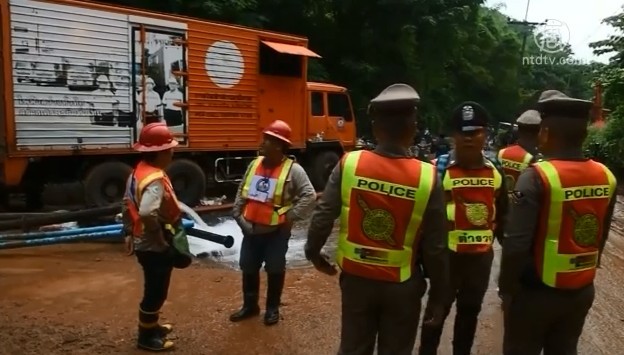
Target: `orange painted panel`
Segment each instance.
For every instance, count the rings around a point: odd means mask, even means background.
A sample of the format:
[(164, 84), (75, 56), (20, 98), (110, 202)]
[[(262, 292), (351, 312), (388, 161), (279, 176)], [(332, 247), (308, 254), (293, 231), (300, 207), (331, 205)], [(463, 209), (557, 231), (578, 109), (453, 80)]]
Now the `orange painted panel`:
[[(305, 38), (244, 27), (134, 9), (73, 0), (37, 0), (42, 3), (66, 5), (71, 6), (76, 13), (95, 13), (92, 11), (104, 11), (107, 18), (117, 18), (128, 27), (128, 36), (131, 27), (142, 24), (152, 28), (166, 28), (178, 33), (186, 32), (186, 76), (184, 80), (188, 107), (186, 132), (188, 136), (188, 151), (212, 151), (257, 149), (263, 128), (274, 119), (283, 119), (292, 125), (294, 142), (300, 146), (304, 145), (308, 106), (305, 83), (306, 78), (259, 77), (259, 47), (261, 41), (286, 44), (292, 47), (308, 45)], [(73, 150), (62, 147), (52, 150), (31, 149), (18, 151), (16, 147), (15, 108), (11, 97), (15, 96), (11, 78), (5, 74), (12, 72), (12, 49), (9, 36), (10, 25), (6, 18), (8, 7), (5, 1), (1, 5), (3, 19), (2, 68), (5, 75), (3, 87), (6, 141), (11, 155), (30, 156), (41, 154), (52, 155), (72, 154)], [(130, 132), (125, 132), (124, 140), (119, 148), (102, 143), (93, 150), (89, 147), (81, 150), (81, 154), (100, 154), (105, 151), (115, 154), (131, 151)], [(127, 68), (137, 65), (131, 54), (133, 43), (118, 41), (120, 49), (128, 48), (122, 54), (128, 58)], [(14, 3), (28, 2), (32, 0), (14, 0)], [(136, 128), (132, 127), (132, 135), (136, 138)], [(127, 106), (132, 104), (130, 95), (129, 103), (123, 102)], [(304, 57), (304, 73), (307, 68)], [(53, 90), (42, 86), (41, 90)], [(101, 48), (93, 48), (96, 53)], [(154, 56), (150, 60), (159, 60)]]

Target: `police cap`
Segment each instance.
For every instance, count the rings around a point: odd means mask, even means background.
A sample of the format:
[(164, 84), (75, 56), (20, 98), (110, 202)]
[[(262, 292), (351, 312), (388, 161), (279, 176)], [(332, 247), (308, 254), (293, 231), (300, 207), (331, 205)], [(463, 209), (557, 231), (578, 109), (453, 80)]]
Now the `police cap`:
[(470, 101), (466, 101), (457, 106), (452, 113), (451, 122), (452, 127), (455, 132), (466, 132), (478, 130), (487, 127), (490, 120), (489, 114), (485, 108), (476, 102)]
[(536, 105), (543, 119), (548, 116), (557, 115), (565, 116), (570, 118), (589, 119), (589, 114), (593, 106), (593, 101), (572, 98), (557, 90), (546, 90), (541, 95)]
[(518, 117), (516, 121), (516, 124), (522, 125), (526, 125), (535, 126), (540, 125), (541, 121), (541, 117), (539, 112), (536, 110), (527, 110)]
[(416, 90), (409, 85), (401, 83), (393, 84), (384, 89), (381, 93), (370, 101), (369, 108), (369, 113), (373, 110), (387, 108), (391, 109), (410, 108), (414, 109), (420, 101), (420, 97)]

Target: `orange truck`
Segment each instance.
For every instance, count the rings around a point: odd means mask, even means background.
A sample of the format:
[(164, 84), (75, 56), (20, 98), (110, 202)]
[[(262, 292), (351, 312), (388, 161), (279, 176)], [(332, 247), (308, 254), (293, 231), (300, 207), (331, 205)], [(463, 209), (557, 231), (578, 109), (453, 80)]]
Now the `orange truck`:
[(1, 116), (0, 179), (4, 192), (24, 192), (31, 207), (37, 207), (45, 185), (80, 182), (87, 205), (103, 205), (120, 199), (127, 178), (138, 157), (131, 149), (143, 125), (156, 120), (165, 121), (181, 144), (168, 171), (181, 200), (188, 204), (197, 204), (210, 188), (239, 182), (248, 164), (257, 154), (263, 128), (276, 119), (287, 121), (293, 129), (292, 154), (307, 170), (316, 188), (323, 188), (331, 170), (344, 152), (356, 148), (356, 129), (351, 101), (346, 88), (332, 84), (307, 82), (308, 59), (321, 57), (308, 48), (306, 38), (202, 20), (73, 0), (2, 0), (0, 6), (2, 31), (1, 44), (2, 100), (0, 104)]

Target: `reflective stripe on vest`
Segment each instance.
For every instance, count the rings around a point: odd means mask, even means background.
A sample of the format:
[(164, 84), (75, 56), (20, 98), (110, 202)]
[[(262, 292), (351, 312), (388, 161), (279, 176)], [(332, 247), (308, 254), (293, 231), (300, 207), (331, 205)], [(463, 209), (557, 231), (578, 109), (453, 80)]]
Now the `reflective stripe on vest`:
[(488, 251), (491, 247), (494, 237), (493, 231), (495, 226), (496, 207), (495, 200), (502, 184), (502, 174), (488, 161), (483, 169), (462, 169), (457, 166), (452, 166), (447, 169), (443, 179), (443, 184), (446, 195), (447, 203), (446, 210), (449, 223), (448, 246), (450, 250), (460, 253), (478, 253)]
[(549, 160), (538, 162), (533, 165), (540, 176), (544, 185), (545, 202), (540, 213), (541, 221), (535, 244), (535, 255), (536, 267), (543, 283), (551, 287), (565, 289), (577, 289), (588, 285), (593, 282), (604, 225), (610, 199), (614, 197), (616, 189), (616, 180), (613, 174), (602, 164), (592, 161), (567, 161)]
[(175, 192), (170, 180), (163, 170), (152, 166), (141, 160), (137, 165), (134, 171), (128, 180), (125, 194), (127, 211), (133, 223), (133, 236), (138, 237), (143, 234), (143, 225), (141, 222), (139, 214), (139, 207), (143, 192), (148, 185), (158, 180), (162, 180), (164, 190), (163, 195), (163, 202), (159, 211), (159, 218), (166, 224), (172, 224), (177, 222), (181, 216), (181, 213)]
[(342, 161), (342, 182), (341, 186), (342, 208), (340, 218), (340, 228), (337, 252), (337, 263), (344, 272), (371, 279), (394, 282), (404, 282), (411, 277), (415, 263), (416, 247), (423, 215), (436, 180), (436, 172), (433, 166), (412, 158), (390, 159), (369, 151), (357, 151), (346, 154)]
[[(252, 162), (245, 178), (241, 193), (241, 197), (246, 200), (243, 213), (243, 217), (250, 222), (269, 226), (273, 226), (285, 223), (285, 215), (292, 206), (290, 201), (284, 202), (283, 195), (288, 177), (293, 164), (293, 160), (287, 158), (278, 166), (272, 169), (267, 169), (263, 167), (262, 162), (264, 157), (260, 156)], [(267, 171), (271, 173), (266, 175)]]
[(506, 180), (506, 187), (508, 191), (513, 191), (516, 182), (521, 172), (529, 166), (534, 155), (532, 155), (519, 145), (515, 145), (502, 149), (498, 155), (498, 159), (502, 166)]

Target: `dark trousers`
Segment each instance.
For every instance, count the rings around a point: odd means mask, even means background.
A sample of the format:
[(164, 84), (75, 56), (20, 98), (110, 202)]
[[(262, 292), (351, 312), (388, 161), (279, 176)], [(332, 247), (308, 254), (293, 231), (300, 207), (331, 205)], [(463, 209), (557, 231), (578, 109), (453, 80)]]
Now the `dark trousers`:
[[(477, 254), (466, 254), (450, 253), (450, 269), (451, 291), (449, 299), (442, 302), (446, 303), (444, 319), (448, 316), (453, 303), (456, 301), (456, 315), (454, 324), (453, 343), (453, 355), (470, 355), (473, 344), (477, 326), (478, 316), (481, 310), (483, 300), (488, 288), (492, 262), (494, 253), (491, 248), (489, 252)], [(420, 355), (436, 355), (443, 328), (443, 324), (434, 327), (423, 324), (421, 336)], [(439, 304), (440, 300), (429, 300), (424, 319), (430, 318), (431, 312), (431, 306), (433, 302)]]
[(143, 298), (140, 304), (140, 322), (147, 324), (153, 323), (158, 321), (158, 313), (163, 305), (167, 298), (171, 275), (173, 268), (173, 262), (169, 253), (163, 253), (148, 251), (136, 251), (136, 255), (139, 263), (142, 267), (144, 276), (144, 289)]
[(518, 294), (513, 296), (505, 312), (504, 355), (539, 355), (543, 349), (545, 355), (576, 355), (579, 338), (582, 332), (586, 317), (593, 303), (595, 292), (594, 286), (591, 285), (579, 290), (560, 290), (544, 287), (532, 289), (524, 288)]
[(165, 109), (164, 112), (164, 118), (166, 122), (167, 126), (178, 126), (183, 124), (183, 118), (182, 111), (173, 110)]
[(282, 228), (274, 232), (263, 234), (254, 234), (244, 236), (241, 247), (239, 265), (244, 274), (250, 274), (257, 273), (264, 262), (266, 272), (270, 274), (277, 274), (285, 272), (286, 264), (286, 254), (288, 250), (288, 245), (290, 237), (290, 229), (286, 228)]
[(395, 283), (372, 280), (351, 275), (343, 272), (340, 276), (340, 285), (342, 293), (342, 325), (339, 355), (373, 355), (377, 339), (379, 355), (412, 355), (418, 328), (421, 306), (421, 299), (426, 289), (426, 283), (420, 274), (415, 275), (408, 281), (401, 283)]

